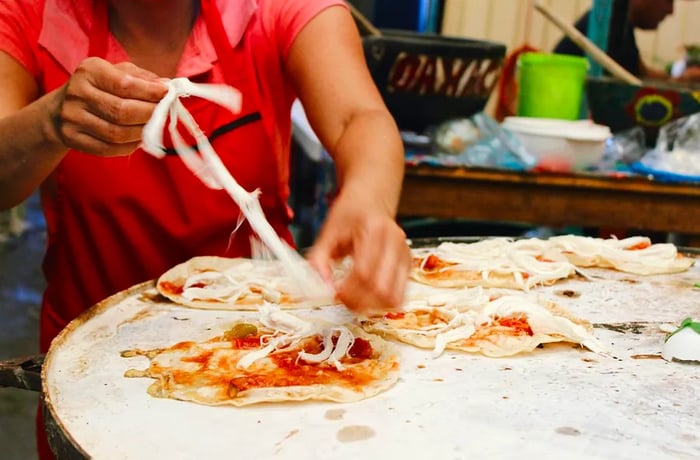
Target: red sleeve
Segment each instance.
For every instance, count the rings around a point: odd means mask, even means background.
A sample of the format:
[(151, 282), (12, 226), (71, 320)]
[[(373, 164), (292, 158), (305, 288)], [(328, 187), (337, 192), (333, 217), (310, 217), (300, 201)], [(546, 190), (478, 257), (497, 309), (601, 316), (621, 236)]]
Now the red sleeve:
[(272, 35), (276, 43), (281, 57), (285, 59), (295, 39), (301, 30), (318, 14), (327, 8), (334, 6), (340, 6), (347, 8), (343, 0), (262, 0), (259, 4), (262, 9), (264, 26), (267, 32)]
[(27, 69), (36, 79), (40, 75), (38, 60), (38, 42), (44, 0), (1, 0), (0, 5), (0, 51), (4, 51), (15, 59)]

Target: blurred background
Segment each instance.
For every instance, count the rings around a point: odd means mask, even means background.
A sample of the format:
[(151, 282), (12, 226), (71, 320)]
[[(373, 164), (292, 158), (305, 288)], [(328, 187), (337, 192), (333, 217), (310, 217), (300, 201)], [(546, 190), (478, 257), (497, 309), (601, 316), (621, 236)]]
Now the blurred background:
[[(533, 9), (534, 0), (351, 0), (358, 10), (379, 29), (394, 29), (486, 41), (505, 47), (506, 56), (525, 45), (538, 50), (551, 51), (564, 34)], [(45, 229), (36, 195), (13, 211), (0, 211), (0, 361), (37, 353), (38, 314), (43, 284), (40, 268), (45, 242)], [(292, 205), (296, 213), (294, 231), (299, 246), (304, 247), (312, 242), (334, 193), (333, 166), (326, 154), (308, 141), (308, 133), (295, 128)], [(635, 32), (641, 57), (648, 64), (660, 69), (670, 69), (674, 62), (684, 58), (686, 45), (700, 44), (700, 2), (678, 0), (675, 5), (675, 13), (664, 21), (657, 30)], [(33, 419), (38, 395), (24, 391), (0, 388), (0, 458), (14, 460), (35, 458), (33, 435)], [(426, 216), (402, 221), (409, 236), (464, 235), (540, 235), (536, 224), (450, 219), (436, 219)], [(594, 5), (592, 0), (543, 0), (545, 4), (571, 24)], [(498, 93), (495, 80), (482, 95), (485, 115), (497, 117)], [(428, 142), (417, 133), (415, 138), (406, 138), (408, 143)]]
[[(552, 50), (563, 35), (557, 27), (533, 10), (534, 0), (352, 0), (359, 10), (378, 27), (417, 30), (423, 32), (436, 32), (450, 36), (490, 40), (505, 44), (509, 53), (525, 44), (541, 50)], [(660, 68), (667, 68), (684, 55), (685, 45), (700, 44), (700, 27), (696, 27), (700, 14), (700, 1), (676, 1), (674, 14), (663, 21), (658, 29), (649, 31), (635, 30), (641, 56), (645, 62)], [(585, 12), (592, 8), (593, 0), (544, 0), (543, 3), (572, 24)], [(486, 111), (493, 113), (495, 101), (495, 92)]]
[[(553, 50), (558, 41), (562, 39), (562, 31), (533, 10), (534, 0), (445, 0), (443, 6), (444, 13), (441, 23), (441, 33), (448, 35), (487, 39), (504, 43), (510, 52), (525, 44), (541, 50)], [(700, 2), (679, 0), (675, 2), (675, 13), (661, 23), (658, 29), (647, 31), (636, 29), (635, 33), (641, 57), (648, 64), (664, 69), (683, 57), (686, 45), (700, 43), (700, 28), (696, 26), (700, 17)], [(592, 8), (593, 0), (546, 0), (542, 2), (572, 24), (585, 12)], [(494, 110), (495, 96), (493, 94), (486, 112)]]

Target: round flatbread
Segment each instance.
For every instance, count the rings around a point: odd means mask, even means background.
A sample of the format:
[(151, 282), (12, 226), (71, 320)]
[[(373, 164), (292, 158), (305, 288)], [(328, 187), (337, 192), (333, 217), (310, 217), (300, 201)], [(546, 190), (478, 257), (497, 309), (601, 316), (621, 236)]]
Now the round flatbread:
[(619, 240), (615, 238), (603, 239), (572, 235), (562, 235), (543, 240), (532, 238), (512, 241), (506, 238), (493, 238), (471, 243), (454, 243), (446, 242), (433, 249), (413, 249), (411, 278), (427, 285), (447, 288), (480, 286), (484, 287), (528, 290), (537, 286), (550, 285), (579, 273), (586, 275), (579, 268), (603, 268), (641, 275), (670, 274), (685, 271), (694, 264), (694, 259), (681, 254), (673, 244), (652, 244), (648, 237), (631, 237)]
[(285, 272), (282, 264), (274, 260), (262, 260), (242, 258), (228, 258), (212, 256), (200, 256), (171, 268), (158, 279), (156, 287), (161, 294), (177, 304), (189, 307), (203, 309), (238, 310), (255, 310), (265, 303), (271, 303), (287, 309), (306, 308), (335, 304), (334, 298), (316, 298), (308, 301), (302, 294), (302, 290)]
[[(195, 402), (199, 404), (244, 406), (258, 403), (315, 400), (351, 402), (369, 398), (389, 389), (398, 380), (399, 366), (394, 346), (375, 335), (371, 335), (354, 326), (333, 327), (304, 337), (292, 337), (291, 342), (271, 347), (269, 336), (275, 332), (258, 323), (245, 325), (254, 333), (239, 338), (220, 336), (205, 342), (182, 342), (165, 349), (145, 350), (129, 350), (122, 353), (124, 357), (146, 356), (151, 364), (146, 370), (128, 370), (125, 377), (143, 377), (155, 379), (148, 389), (150, 396)], [(334, 362), (330, 353), (343, 355)], [(347, 349), (336, 351), (343, 342)], [(351, 336), (353, 340), (348, 343), (345, 339)]]
[(659, 243), (653, 244), (649, 238), (637, 236), (620, 239), (613, 238), (605, 239), (571, 235), (563, 235), (550, 238), (547, 242), (550, 250), (557, 251), (563, 255), (573, 264), (579, 267), (589, 267), (608, 268), (627, 273), (642, 275), (671, 274), (686, 271), (694, 264), (694, 259), (685, 256), (679, 252), (675, 245), (668, 243)]
[(541, 344), (556, 342), (569, 342), (581, 344), (593, 351), (603, 351), (603, 347), (595, 339), (591, 325), (586, 321), (576, 318), (563, 308), (551, 302), (541, 300), (526, 294), (503, 296), (486, 302), (480, 307), (462, 311), (457, 308), (414, 305), (403, 312), (391, 312), (379, 317), (368, 318), (361, 323), (368, 332), (374, 333), (422, 348), (432, 349), (435, 357), (447, 349), (479, 353), (492, 357), (508, 356), (531, 351)]
[(412, 252), (412, 268), (410, 273), (411, 279), (436, 287), (473, 287), (477, 286), (526, 290), (539, 285), (548, 285), (569, 277), (575, 274), (577, 268), (561, 256), (544, 257), (540, 252), (534, 252), (528, 248), (518, 249), (511, 240), (499, 238), (472, 243), (442, 243), (436, 248), (427, 250), (419, 249)]

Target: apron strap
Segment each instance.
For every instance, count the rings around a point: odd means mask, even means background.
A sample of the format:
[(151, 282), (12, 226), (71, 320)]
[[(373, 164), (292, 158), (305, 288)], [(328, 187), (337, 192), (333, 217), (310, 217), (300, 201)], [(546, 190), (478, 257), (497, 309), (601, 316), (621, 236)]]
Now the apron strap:
[(107, 53), (109, 30), (109, 17), (107, 0), (95, 0), (94, 5), (93, 21), (90, 32), (90, 38), (88, 54), (89, 57), (96, 57), (105, 58)]
[(201, 10), (211, 40), (222, 68), (223, 75), (227, 83), (232, 86), (232, 79), (237, 70), (234, 65), (235, 60), (233, 49), (230, 43), (221, 19), (221, 15), (217, 6), (214, 0), (201, 0)]

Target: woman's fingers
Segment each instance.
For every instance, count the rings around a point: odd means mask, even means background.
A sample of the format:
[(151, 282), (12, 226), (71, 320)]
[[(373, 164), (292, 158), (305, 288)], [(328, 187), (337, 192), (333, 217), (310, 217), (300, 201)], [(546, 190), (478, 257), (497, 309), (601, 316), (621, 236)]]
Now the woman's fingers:
[(133, 152), (138, 146), (141, 139), (143, 126), (149, 120), (156, 105), (167, 92), (166, 86), (153, 74), (130, 63), (112, 64), (98, 58), (87, 58), (79, 67), (61, 91), (57, 112), (51, 116), (57, 136), (67, 147), (102, 156), (124, 155)]
[(400, 307), (406, 287), (410, 258), (404, 234), (394, 222), (387, 218), (367, 223), (365, 227), (359, 230), (353, 240), (352, 254), (353, 260), (353, 268), (338, 290), (338, 296), (348, 307), (359, 312), (371, 312), (392, 310)]
[(139, 68), (130, 63), (111, 64), (101, 59), (95, 58), (89, 58), (80, 65), (75, 74), (88, 80), (91, 85), (103, 91), (125, 99), (133, 99), (156, 103), (167, 93), (167, 88), (154, 74)]
[[(100, 116), (95, 115), (81, 104), (64, 104), (58, 116), (53, 118), (54, 126), (58, 137), (64, 145), (73, 149), (102, 156), (123, 155), (133, 152), (140, 144), (143, 128), (143, 124), (129, 125), (122, 125), (113, 123)], [(83, 136), (88, 136), (98, 142), (87, 141)]]

